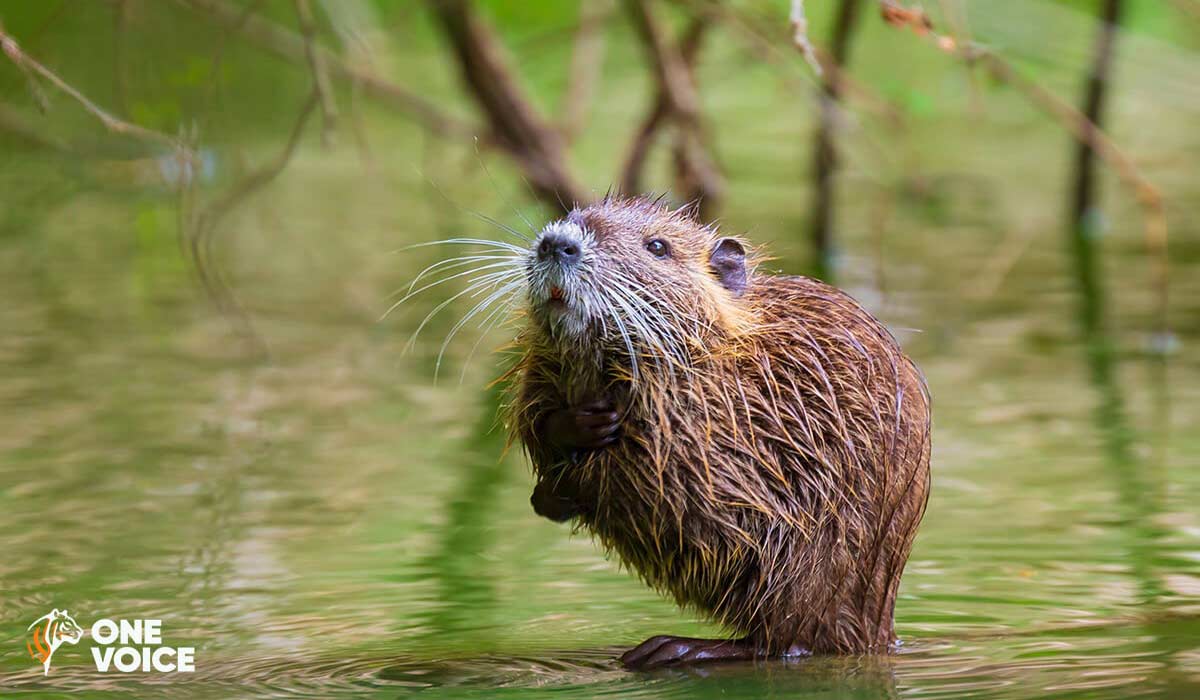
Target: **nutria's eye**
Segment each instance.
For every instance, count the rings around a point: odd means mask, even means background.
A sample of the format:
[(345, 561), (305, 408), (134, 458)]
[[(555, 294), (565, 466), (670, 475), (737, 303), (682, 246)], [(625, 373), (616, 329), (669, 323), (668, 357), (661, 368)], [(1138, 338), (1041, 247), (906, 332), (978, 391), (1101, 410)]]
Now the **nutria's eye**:
[(660, 239), (653, 239), (645, 244), (647, 250), (656, 257), (660, 258), (664, 258), (668, 257), (670, 253), (670, 249), (668, 244)]

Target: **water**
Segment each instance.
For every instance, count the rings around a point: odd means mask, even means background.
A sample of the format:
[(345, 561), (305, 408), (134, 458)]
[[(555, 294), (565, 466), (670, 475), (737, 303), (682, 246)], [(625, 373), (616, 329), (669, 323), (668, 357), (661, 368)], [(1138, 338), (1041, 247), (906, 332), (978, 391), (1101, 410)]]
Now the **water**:
[[(350, 140), (323, 151), (313, 130), (279, 180), (230, 215), (214, 244), (213, 269), (221, 270), (259, 340), (247, 342), (234, 315), (216, 310), (178, 249), (175, 196), (109, 158), (72, 159), (5, 142), (0, 169), (0, 695), (7, 697), (671, 697), (1190, 698), (1200, 694), (1200, 395), (1200, 250), (1194, 216), (1200, 196), (1187, 158), (1151, 163), (1172, 205), (1171, 336), (1160, 337), (1136, 208), (1109, 182), (1099, 290), (1080, 282), (1058, 221), (1066, 145), (1059, 131), (1004, 101), (985, 125), (951, 112), (917, 124), (896, 149), (921, 154), (895, 200), (880, 255), (876, 255), (877, 192), (855, 139), (843, 197), (841, 283), (889, 324), (925, 371), (934, 399), (934, 492), (896, 606), (902, 650), (891, 657), (827, 658), (628, 673), (614, 656), (651, 635), (721, 633), (649, 591), (585, 537), (532, 515), (529, 468), (494, 427), (495, 398), (485, 385), (501, 371), (506, 328), (484, 337), (469, 329), (451, 345), (435, 383), (434, 360), (462, 305), (435, 320), (408, 354), (403, 349), (420, 320), (451, 291), (431, 294), (379, 321), (389, 296), (439, 253), (430, 249), (393, 253), (407, 244), (455, 235), (502, 235), (455, 207), (468, 206), (520, 228), (514, 208), (542, 220), (500, 159), (489, 156), (490, 178), (472, 148), (432, 145), (385, 113), (372, 113), (375, 163), (363, 164)], [(783, 154), (778, 141), (809, 117), (805, 104), (779, 96), (769, 72), (734, 75), (718, 61), (711, 69), (717, 124), (731, 185), (724, 226), (770, 245), (784, 271), (804, 269), (803, 202), (793, 185), (805, 145)], [(88, 640), (57, 650), (49, 677), (27, 656), (22, 639), (30, 622), (54, 607), (66, 607), (85, 628), (99, 618), (162, 619), (164, 643), (196, 647), (196, 673), (187, 676), (95, 672)], [(260, 164), (276, 154), (284, 134), (229, 131), (201, 195), (219, 194), (238, 158)], [(1167, 115), (1135, 140), (1145, 154), (1200, 152), (1187, 113)], [(603, 127), (579, 147), (592, 183), (607, 183), (606, 137)], [(638, 105), (601, 100), (600, 121), (625, 124)], [(1118, 135), (1131, 136), (1143, 105), (1118, 103)], [(888, 63), (878, 48), (864, 51), (864, 75)], [(939, 73), (911, 80), (925, 86), (950, 79)]]

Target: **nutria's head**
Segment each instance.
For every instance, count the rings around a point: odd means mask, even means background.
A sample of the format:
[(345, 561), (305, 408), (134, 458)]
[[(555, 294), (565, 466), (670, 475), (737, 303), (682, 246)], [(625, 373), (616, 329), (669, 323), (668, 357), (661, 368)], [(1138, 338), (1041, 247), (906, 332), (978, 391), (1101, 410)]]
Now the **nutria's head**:
[(737, 239), (719, 236), (714, 228), (700, 225), (684, 210), (672, 210), (657, 201), (642, 199), (609, 199), (573, 212), (547, 225), (534, 240), (525, 263), (528, 284), (528, 303), (534, 331), (558, 348), (601, 348), (639, 356), (665, 357), (685, 364), (696, 352), (736, 332), (748, 314), (739, 301), (753, 273), (744, 245)]

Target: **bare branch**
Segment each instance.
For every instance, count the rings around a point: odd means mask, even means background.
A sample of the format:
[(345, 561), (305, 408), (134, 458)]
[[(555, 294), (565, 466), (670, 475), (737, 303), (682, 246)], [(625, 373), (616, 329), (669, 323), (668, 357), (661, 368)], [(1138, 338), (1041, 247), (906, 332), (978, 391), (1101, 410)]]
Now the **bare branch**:
[(567, 89), (564, 99), (561, 130), (568, 142), (579, 135), (586, 124), (587, 114), (600, 74), (603, 62), (605, 46), (603, 28), (613, 8), (612, 0), (580, 0), (579, 20), (569, 72)]
[(317, 31), (311, 7), (308, 0), (293, 0), (299, 26), (304, 39), (305, 53), (313, 79), (314, 89), (318, 97), (323, 119), (322, 144), (327, 147), (333, 144), (336, 134), (338, 110), (323, 54), (319, 49), (317, 41)]
[[(366, 94), (412, 117), (425, 128), (433, 133), (444, 137), (471, 138), (479, 134), (479, 129), (453, 116), (419, 95), (358, 66), (353, 66), (323, 47), (318, 47), (316, 51), (330, 71), (341, 79), (357, 82)], [(183, 5), (231, 30), (240, 31), (245, 37), (265, 50), (285, 60), (298, 64), (307, 64), (304, 39), (291, 31), (259, 16), (246, 15), (240, 7), (224, 0), (175, 0)]]
[[(783, 69), (792, 66), (793, 51), (783, 50), (770, 39), (770, 32), (743, 12), (717, 0), (692, 0), (687, 4), (702, 5), (714, 20), (731, 29), (746, 51), (761, 61)], [(873, 113), (885, 118), (895, 126), (903, 127), (904, 113), (893, 103), (867, 85), (855, 80), (848, 72), (842, 71), (830, 60), (823, 56), (820, 50), (814, 47), (818, 59), (821, 63), (823, 73), (834, 73), (826, 78), (836, 80), (848, 97), (852, 97)], [(804, 89), (815, 81), (813, 75), (805, 71), (788, 72), (780, 71), (779, 76), (795, 89)]]
[[(252, 195), (273, 182), (286, 167), (296, 151), (308, 121), (319, 101), (319, 94), (314, 89), (302, 106), (285, 145), (273, 159), (245, 175), (199, 212), (189, 215), (194, 195), (190, 186), (181, 190), (181, 232), (184, 237), (201, 283), (220, 310), (228, 315), (238, 330), (260, 355), (266, 352), (266, 344), (255, 330), (249, 316), (234, 297), (218, 267), (212, 263), (214, 242), (220, 221)], [(194, 184), (195, 178), (189, 178), (188, 185)]]
[(657, 95), (650, 111), (635, 135), (622, 175), (622, 190), (633, 194), (640, 191), (640, 180), (645, 161), (657, 131), (668, 122), (674, 124), (677, 130), (673, 150), (677, 192), (687, 199), (696, 203), (699, 215), (704, 219), (710, 218), (718, 205), (724, 190), (724, 181), (708, 150), (707, 138), (700, 112), (700, 102), (695, 80), (695, 65), (702, 39), (710, 23), (708, 12), (697, 14), (678, 43), (670, 40), (645, 0), (626, 0), (626, 5), (654, 67), (657, 84)]
[(792, 39), (794, 44), (816, 74), (820, 76), (823, 72), (821, 63), (818, 59), (815, 50), (808, 37), (808, 25), (805, 13), (804, 0), (792, 0), (791, 10), (789, 18), (793, 34)]
[(843, 83), (841, 79), (848, 56), (851, 35), (857, 22), (860, 0), (840, 0), (831, 43), (830, 71), (824, 80), (819, 100), (819, 120), (813, 152), (814, 203), (810, 233), (818, 276), (827, 277), (833, 274), (833, 219), (835, 192), (835, 177), (838, 166), (836, 134), (840, 120), (840, 105)]
[[(638, 128), (631, 142), (619, 180), (621, 192), (633, 194), (642, 191), (641, 178), (650, 149), (659, 130), (666, 122), (670, 112), (669, 96), (660, 88), (656, 93), (654, 103)], [(679, 53), (690, 71), (692, 70), (703, 38), (710, 25), (708, 15), (702, 14), (696, 16), (685, 30), (679, 42)]]
[(462, 77), (475, 101), (486, 116), (496, 142), (516, 160), (537, 196), (550, 205), (565, 210), (590, 198), (568, 170), (562, 136), (547, 124), (524, 94), (509, 68), (501, 45), (488, 26), (477, 16), (468, 0), (427, 0), (456, 56)]
[(85, 110), (94, 116), (111, 132), (127, 135), (147, 141), (168, 146), (183, 153), (191, 153), (180, 140), (161, 133), (120, 119), (101, 108), (56, 74), (31, 57), (24, 53), (15, 39), (0, 27), (0, 48), (9, 59), (21, 70), (30, 72), (46, 80), (80, 104)]
[(681, 119), (694, 122), (699, 112), (699, 101), (690, 71), (679, 51), (669, 40), (645, 0), (626, 0), (627, 7), (652, 61), (659, 87), (667, 99), (670, 110)]

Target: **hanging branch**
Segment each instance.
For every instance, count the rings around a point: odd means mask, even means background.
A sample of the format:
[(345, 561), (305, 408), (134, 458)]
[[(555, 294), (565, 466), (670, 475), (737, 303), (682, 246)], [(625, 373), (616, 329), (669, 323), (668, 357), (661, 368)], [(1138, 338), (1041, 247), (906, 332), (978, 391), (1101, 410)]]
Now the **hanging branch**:
[[(642, 192), (641, 180), (646, 160), (658, 132), (667, 121), (670, 114), (669, 97), (663, 89), (657, 89), (653, 104), (635, 133), (627, 152), (627, 156), (619, 178), (620, 190), (627, 193)], [(708, 15), (696, 15), (679, 40), (679, 53), (690, 71), (694, 69), (696, 58), (703, 38), (710, 26)]]
[(827, 278), (835, 272), (833, 268), (833, 238), (832, 223), (835, 201), (835, 179), (838, 166), (838, 156), (835, 137), (841, 117), (842, 82), (839, 78), (847, 61), (851, 36), (857, 20), (861, 0), (840, 0), (832, 37), (830, 64), (837, 67), (824, 78), (819, 101), (819, 121), (813, 150), (813, 182), (814, 188), (813, 215), (810, 232), (817, 276)]
[(561, 130), (566, 140), (571, 141), (580, 134), (586, 125), (588, 108), (591, 104), (596, 84), (599, 79), (605, 53), (604, 26), (613, 8), (612, 0), (580, 0), (579, 18), (568, 76), (567, 90), (563, 102)]
[(207, 293), (221, 311), (231, 318), (240, 332), (252, 345), (257, 353), (264, 354), (267, 349), (265, 343), (255, 330), (249, 316), (233, 296), (218, 267), (212, 264), (213, 245), (220, 222), (252, 195), (273, 182), (286, 167), (296, 151), (308, 121), (319, 102), (319, 95), (314, 88), (301, 108), (285, 145), (273, 159), (246, 174), (201, 210), (192, 213), (194, 197), (192, 186), (196, 178), (188, 178), (186, 189), (181, 189), (181, 233), (186, 242), (198, 276)]
[[(423, 97), (358, 66), (350, 64), (328, 49), (314, 45), (315, 52), (327, 68), (339, 79), (357, 83), (364, 93), (412, 118), (427, 130), (439, 136), (465, 140), (474, 138), (480, 131), (477, 127), (453, 116)], [(180, 4), (232, 31), (238, 31), (247, 39), (261, 48), (285, 60), (300, 65), (308, 65), (305, 42), (301, 36), (260, 16), (249, 14), (241, 7), (225, 0), (174, 0)]]
[(1078, 141), (1111, 167), (1120, 180), (1133, 194), (1143, 212), (1144, 235), (1147, 248), (1153, 257), (1152, 285), (1156, 294), (1160, 331), (1167, 331), (1169, 291), (1168, 231), (1162, 195), (1133, 162), (1090, 117), (1015, 69), (1010, 63), (983, 47), (973, 44), (961, 45), (949, 37), (939, 35), (934, 29), (932, 21), (921, 10), (906, 8), (891, 0), (879, 0), (883, 19), (893, 26), (912, 29), (916, 34), (933, 42), (937, 47), (971, 66), (977, 64), (984, 66), (992, 77), (1011, 86), (1023, 94), (1033, 104), (1054, 119)]
[(317, 95), (322, 114), (322, 144), (326, 147), (332, 146), (336, 132), (338, 111), (324, 57), (317, 44), (317, 31), (312, 10), (307, 0), (293, 0), (299, 26), (304, 39), (305, 54), (312, 75), (314, 88)]
[(551, 206), (566, 211), (576, 204), (591, 199), (570, 173), (566, 160), (563, 140), (558, 131), (550, 127), (523, 93), (507, 64), (502, 47), (488, 25), (476, 15), (469, 0), (427, 0), (457, 59), (462, 77), (475, 101), (486, 117), (495, 143), (513, 157), (538, 197)]
[(191, 158), (191, 153), (180, 140), (161, 133), (126, 121), (114, 116), (97, 105), (52, 71), (23, 52), (16, 40), (0, 26), (0, 50), (21, 70), (46, 80), (59, 90), (69, 96), (82, 106), (84, 110), (96, 117), (108, 131), (129, 136), (160, 145), (164, 145), (179, 153), (184, 158)]
[(719, 205), (724, 189), (724, 181), (710, 154), (699, 104), (695, 81), (695, 66), (701, 42), (710, 22), (708, 13), (697, 14), (679, 41), (671, 42), (645, 0), (626, 0), (626, 6), (650, 58), (656, 78), (657, 94), (650, 111), (636, 133), (622, 172), (622, 191), (629, 193), (640, 192), (641, 172), (657, 131), (668, 122), (676, 127), (676, 135), (673, 149), (677, 191), (686, 199), (696, 203), (699, 217), (710, 220)]

